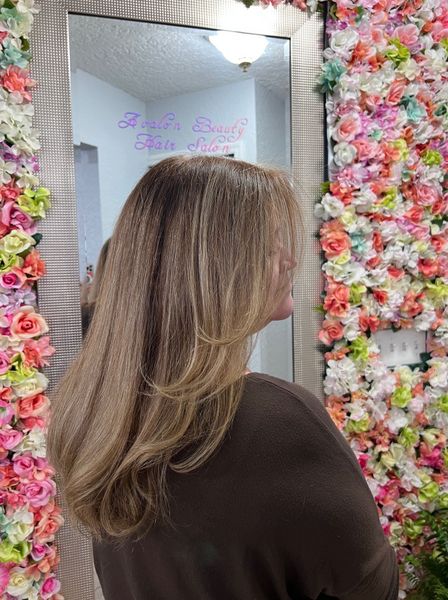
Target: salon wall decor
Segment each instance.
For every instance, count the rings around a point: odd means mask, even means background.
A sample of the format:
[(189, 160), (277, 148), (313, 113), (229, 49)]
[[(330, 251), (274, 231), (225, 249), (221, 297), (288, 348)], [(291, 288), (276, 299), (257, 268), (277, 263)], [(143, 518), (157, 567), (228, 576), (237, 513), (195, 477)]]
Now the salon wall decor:
[(30, 600), (63, 598), (58, 593), (60, 585), (53, 571), (59, 560), (53, 537), (63, 521), (55, 502), (56, 491), (53, 471), (46, 459), (45, 438), (49, 401), (45, 394), (47, 380), (41, 370), (53, 352), (47, 333), (48, 329), (45, 319), (37, 312), (35, 283), (45, 274), (45, 266), (36, 248), (41, 238), (36, 226), (50, 206), (49, 191), (39, 185), (36, 151), (40, 148), (37, 133), (32, 127), (33, 108), (30, 92), (36, 82), (29, 77), (30, 50), (28, 38), (36, 10), (32, 0), (3, 0), (0, 9), (0, 183), (1, 208), (0, 213), (0, 597), (9, 599), (26, 598)]
[[(131, 128), (135, 131), (134, 150), (145, 150), (156, 153), (171, 151), (213, 154), (228, 154), (232, 152), (233, 145), (243, 139), (249, 121), (248, 117), (236, 118), (230, 123), (224, 123), (216, 122), (208, 116), (197, 115), (191, 123), (183, 123), (178, 121), (175, 112), (170, 111), (156, 118), (147, 119), (137, 112), (125, 112), (116, 125), (121, 129)], [(185, 129), (191, 132), (191, 141), (185, 145), (178, 142), (176, 133)]]
[[(448, 424), (448, 3), (443, 0), (399, 0), (348, 2), (344, 0), (330, 4), (327, 23), (328, 41), (321, 83), (327, 97), (328, 127), (332, 142), (331, 176), (315, 214), (324, 220), (319, 234), (324, 255), (325, 291), (323, 301), (324, 322), (319, 338), (327, 348), (324, 385), (329, 413), (350, 442), (377, 503), (384, 531), (389, 535), (403, 565), (400, 597), (405, 597), (408, 589), (406, 558), (424, 544), (424, 528), (419, 513), (448, 507), (448, 451), (446, 447)], [(386, 357), (412, 350), (411, 345), (418, 351), (413, 359), (389, 361)], [(380, 351), (380, 340), (383, 335), (387, 347), (387, 353)]]

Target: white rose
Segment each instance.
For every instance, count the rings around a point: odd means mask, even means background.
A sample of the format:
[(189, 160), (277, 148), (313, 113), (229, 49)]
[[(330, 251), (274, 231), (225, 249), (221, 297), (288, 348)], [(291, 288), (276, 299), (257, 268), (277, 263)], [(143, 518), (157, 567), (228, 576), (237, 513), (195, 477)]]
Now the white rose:
[(334, 162), (339, 166), (345, 166), (352, 163), (355, 159), (357, 154), (356, 148), (352, 145), (346, 142), (341, 142), (337, 144), (333, 147), (334, 155)]
[(338, 218), (344, 213), (345, 207), (344, 203), (340, 200), (334, 196), (327, 192), (322, 199), (321, 203), (327, 214), (332, 218)]
[(333, 395), (340, 396), (359, 390), (358, 378), (358, 374), (355, 364), (347, 357), (345, 357), (339, 361), (329, 360), (328, 367), (324, 383), (324, 390), (327, 395)]
[(391, 433), (398, 434), (399, 430), (408, 425), (408, 419), (405, 412), (403, 410), (394, 407), (390, 411), (388, 416), (386, 420), (386, 424)]
[(34, 458), (38, 458), (38, 457), (42, 458), (46, 457), (46, 439), (43, 431), (39, 429), (34, 429), (29, 432), (23, 439), (17, 448), (21, 453), (30, 452)]
[(18, 544), (28, 538), (28, 536), (32, 533), (34, 529), (34, 525), (30, 524), (17, 522), (10, 525), (7, 529), (7, 535), (12, 544)]
[(431, 327), (432, 323), (436, 320), (436, 315), (434, 310), (426, 310), (419, 315), (414, 318), (414, 326), (417, 331), (428, 331)]
[[(370, 477), (367, 478), (367, 483), (370, 490), (373, 496), (376, 497), (378, 494), (380, 490), (380, 484), (374, 479)], [(386, 524), (388, 523), (388, 519), (386, 519), (383, 517), (380, 518), (383, 520), (385, 520)]]
[(397, 234), (399, 233), (399, 229), (397, 224), (393, 221), (389, 221), (382, 224), (381, 229), (381, 233), (383, 238), (386, 242), (396, 238)]
[(330, 45), (335, 54), (346, 59), (350, 58), (355, 47), (359, 39), (359, 35), (356, 30), (349, 28), (344, 29), (335, 33), (331, 36)]
[(362, 190), (359, 192), (357, 192), (353, 195), (352, 206), (356, 206), (358, 211), (370, 211), (374, 207), (376, 200), (376, 194), (373, 193), (372, 190)]
[(415, 60), (412, 58), (402, 62), (397, 68), (397, 71), (406, 77), (408, 80), (413, 81), (417, 76), (419, 72), (419, 66)]
[(425, 143), (433, 137), (435, 133), (435, 129), (433, 125), (427, 120), (422, 120), (414, 131), (414, 136), (417, 142), (421, 143)]
[(20, 398), (27, 397), (43, 392), (47, 388), (48, 382), (47, 378), (40, 372), (37, 372), (25, 380), (12, 386), (15, 392)]
[(362, 405), (359, 403), (348, 403), (344, 405), (346, 406), (345, 407), (350, 413), (350, 420), (355, 421), (359, 421), (363, 419), (367, 414), (366, 408)]
[(434, 375), (429, 379), (431, 386), (437, 388), (447, 388), (448, 384), (448, 370), (446, 365), (440, 364), (434, 364), (432, 360), (427, 363), (434, 367), (436, 367), (436, 371)]
[(356, 339), (359, 335), (360, 332), (359, 327), (357, 323), (348, 323), (344, 328), (343, 332), (344, 336), (347, 340), (352, 341)]
[(11, 571), (8, 585), (6, 589), (7, 593), (13, 596), (20, 597), (24, 596), (31, 589), (32, 585), (32, 580), (26, 576), (24, 568), (16, 567)]
[(359, 263), (348, 262), (343, 265), (339, 265), (333, 262), (325, 262), (322, 268), (325, 273), (337, 281), (346, 283), (348, 285), (359, 282), (366, 283), (363, 281), (366, 271)]
[(395, 388), (396, 384), (394, 376), (390, 374), (380, 380), (376, 380), (371, 387), (370, 392), (370, 396), (376, 401), (384, 400), (386, 398), (391, 395)]
[(376, 421), (380, 421), (384, 420), (388, 410), (386, 403), (382, 401), (375, 401), (372, 399), (368, 399), (366, 404), (372, 416)]
[(437, 50), (433, 49), (428, 49), (425, 51), (425, 55), (428, 60), (431, 64), (431, 68), (437, 73), (441, 74), (446, 72), (446, 68), (447, 54), (444, 48), (438, 48)]

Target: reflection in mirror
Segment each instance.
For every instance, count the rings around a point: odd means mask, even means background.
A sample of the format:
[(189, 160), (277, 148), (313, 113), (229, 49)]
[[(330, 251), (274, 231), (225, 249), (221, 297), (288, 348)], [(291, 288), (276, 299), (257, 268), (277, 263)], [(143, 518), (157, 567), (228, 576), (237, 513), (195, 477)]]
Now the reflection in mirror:
[[(100, 251), (111, 235), (118, 215), (130, 191), (148, 167), (171, 155), (190, 153), (222, 155), (290, 170), (290, 87), (289, 40), (275, 38), (78, 15), (69, 15), (72, 107), (78, 223), (80, 273), (83, 325), (86, 330), (94, 305), (95, 292), (101, 273)], [(292, 325), (289, 319), (270, 324), (258, 337), (249, 368), (292, 381)]]

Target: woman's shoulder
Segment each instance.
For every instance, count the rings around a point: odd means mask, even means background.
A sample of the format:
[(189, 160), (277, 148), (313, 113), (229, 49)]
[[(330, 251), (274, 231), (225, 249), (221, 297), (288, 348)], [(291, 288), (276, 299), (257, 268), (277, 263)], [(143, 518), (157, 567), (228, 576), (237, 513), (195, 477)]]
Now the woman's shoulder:
[(308, 455), (313, 454), (313, 449), (320, 453), (330, 452), (338, 454), (341, 460), (348, 461), (352, 467), (358, 467), (355, 457), (344, 438), (332, 421), (323, 403), (312, 393), (299, 385), (263, 373), (249, 373), (246, 378), (240, 410), (241, 425), (254, 432), (253, 441), (257, 439), (264, 445), (268, 439), (275, 447), (283, 446), (287, 448), (289, 453), (301, 453), (304, 449)]
[(261, 373), (250, 373), (246, 377), (242, 403), (247, 405), (253, 415), (267, 418), (271, 424), (273, 418), (277, 421), (284, 421), (309, 427), (311, 423), (322, 424), (326, 427), (331, 421), (322, 402), (312, 393), (300, 385)]
[(284, 402), (283, 409), (301, 410), (303, 409), (320, 412), (323, 407), (322, 402), (313, 394), (300, 385), (263, 373), (249, 373), (246, 377), (246, 383), (244, 391), (245, 395), (251, 397), (264, 400), (268, 403), (272, 402), (278, 407), (277, 403), (280, 399)]

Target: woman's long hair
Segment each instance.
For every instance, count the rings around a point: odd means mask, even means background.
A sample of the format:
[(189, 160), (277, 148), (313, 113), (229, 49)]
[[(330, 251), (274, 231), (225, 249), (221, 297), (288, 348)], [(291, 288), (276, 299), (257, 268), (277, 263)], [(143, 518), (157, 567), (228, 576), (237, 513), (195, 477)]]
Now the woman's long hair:
[(274, 294), (272, 288), (272, 254), (280, 242), (295, 256), (298, 209), (291, 182), (282, 172), (226, 158), (181, 156), (164, 160), (148, 170), (131, 193), (123, 209), (110, 242), (106, 265), (96, 302), (96, 308), (83, 349), (63, 379), (54, 397), (48, 442), (51, 461), (61, 476), (65, 498), (74, 519), (87, 527), (95, 537), (109, 536), (122, 537), (146, 532), (157, 519), (167, 514), (166, 477), (168, 469), (184, 473), (199, 467), (214, 453), (228, 430), (237, 409), (243, 386), (243, 376), (251, 349), (251, 336), (265, 325), (290, 281)]

